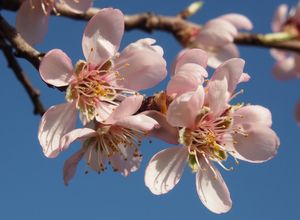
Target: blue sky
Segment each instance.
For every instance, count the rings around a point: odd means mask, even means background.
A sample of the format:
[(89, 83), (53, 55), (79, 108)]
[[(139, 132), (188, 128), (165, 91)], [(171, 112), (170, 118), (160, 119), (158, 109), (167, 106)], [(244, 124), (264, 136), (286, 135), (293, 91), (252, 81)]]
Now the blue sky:
[[(284, 218), (299, 219), (300, 175), (298, 161), (300, 150), (298, 140), (300, 128), (296, 124), (293, 116), (294, 106), (299, 96), (299, 81), (280, 82), (275, 80), (270, 73), (274, 62), (270, 56), (268, 49), (249, 47), (240, 47), (241, 57), (246, 60), (245, 72), (251, 75), (251, 81), (241, 86), (246, 92), (238, 100), (246, 103), (260, 104), (272, 110), (273, 116), (273, 128), (282, 140), (278, 155), (272, 160), (262, 164), (253, 164), (242, 162), (231, 172), (220, 170), (230, 190), (234, 208), (228, 213), (220, 216), (209, 212), (201, 203), (195, 191), (195, 177), (187, 167), (180, 182), (170, 193), (160, 196), (152, 195), (144, 185), (143, 179), (145, 166), (153, 154), (168, 146), (166, 143), (154, 140), (150, 145), (146, 140), (141, 149), (144, 156), (142, 165), (139, 171), (126, 178), (110, 170), (99, 175), (95, 173), (84, 174), (86, 167), (81, 163), (74, 178), (68, 187), (63, 186), (62, 173), (63, 162), (80, 146), (75, 145), (55, 159), (48, 159), (43, 155), (37, 139), (37, 131), (40, 117), (33, 115), (30, 101), (23, 89), (7, 66), (6, 61), (0, 54), (0, 76), (1, 118), (0, 135), (1, 139), (0, 156), (0, 219), (16, 220), (23, 219), (41, 219), (45, 220), (60, 219), (136, 219), (151, 220), (155, 219), (174, 220), (181, 219), (230, 220), (234, 219), (249, 220), (280, 220)], [(270, 33), (270, 24), (275, 8), (282, 2), (277, 0), (254, 1), (250, 0), (241, 1), (233, 0), (207, 0), (203, 9), (196, 15), (190, 18), (194, 22), (202, 23), (213, 17), (230, 12), (238, 12), (246, 15), (255, 23), (253, 32)], [(49, 32), (44, 41), (38, 48), (43, 52), (57, 47), (63, 50), (75, 61), (83, 57), (81, 49), (81, 40), (85, 22), (52, 17), (50, 21)], [(166, 15), (174, 15), (193, 1), (171, 0), (162, 1), (156, 0), (149, 1), (127, 0), (100, 0), (95, 2), (95, 6), (104, 7), (110, 6), (121, 9), (125, 14), (149, 11)], [(129, 43), (144, 37), (152, 37), (157, 39), (157, 43), (164, 48), (169, 70), (174, 58), (181, 48), (169, 33), (155, 32), (151, 35), (138, 31), (126, 32), (121, 48)], [(19, 60), (35, 87), (41, 91), (41, 98), (47, 107), (64, 102), (64, 94), (54, 89), (48, 88), (41, 80), (37, 71), (27, 61)], [(147, 92), (147, 95), (165, 88), (166, 80), (156, 88)], [(13, 25), (15, 13), (2, 12)], [(286, 0), (286, 4), (293, 5), (298, 1)]]

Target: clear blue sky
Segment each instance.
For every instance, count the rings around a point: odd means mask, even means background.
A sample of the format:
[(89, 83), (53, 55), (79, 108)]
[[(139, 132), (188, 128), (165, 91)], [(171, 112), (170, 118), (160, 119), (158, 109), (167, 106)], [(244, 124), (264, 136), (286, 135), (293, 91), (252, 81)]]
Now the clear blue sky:
[[(299, 96), (299, 81), (278, 82), (271, 76), (271, 69), (274, 62), (270, 56), (268, 49), (240, 47), (241, 55), (246, 61), (245, 71), (253, 77), (250, 82), (242, 85), (246, 93), (239, 99), (247, 103), (260, 104), (270, 108), (273, 114), (273, 127), (281, 139), (281, 144), (278, 155), (271, 161), (261, 164), (240, 163), (233, 172), (221, 171), (231, 193), (233, 208), (228, 214), (217, 215), (210, 212), (202, 205), (196, 193), (194, 175), (187, 169), (179, 184), (170, 193), (160, 196), (152, 195), (144, 185), (143, 179), (145, 166), (153, 154), (169, 145), (156, 140), (150, 145), (146, 141), (142, 147), (144, 159), (140, 170), (126, 178), (109, 170), (99, 175), (95, 173), (84, 174), (86, 167), (81, 163), (73, 180), (68, 187), (63, 186), (62, 171), (64, 160), (80, 147), (72, 144), (72, 148), (55, 159), (48, 159), (43, 155), (37, 139), (37, 131), (40, 117), (32, 115), (32, 105), (24, 90), (6, 65), (6, 60), (0, 54), (0, 90), (1, 104), (0, 113), (1, 117), (0, 136), (0, 219), (15, 220), (29, 219), (36, 220), (71, 219), (75, 220), (106, 219), (138, 219), (147, 220), (160, 219), (169, 220), (194, 219), (211, 220), (216, 219), (227, 220), (263, 220), (300, 219), (299, 206), (300, 186), (299, 158), (300, 152), (299, 137), (300, 129), (296, 124), (293, 117), (294, 106)], [(233, 0), (207, 0), (202, 11), (190, 19), (201, 24), (209, 19), (225, 13), (236, 12), (247, 15), (254, 23), (254, 32), (269, 32), (273, 12), (281, 1), (275, 0), (256, 1), (250, 0), (241, 1)], [(75, 61), (83, 57), (81, 49), (81, 39), (85, 23), (64, 18), (56, 18), (52, 17), (50, 21), (49, 32), (43, 44), (38, 46), (38, 50), (45, 51), (55, 48), (61, 48)], [(174, 15), (193, 1), (171, 0), (162, 1), (156, 0), (147, 1), (129, 0), (100, 0), (95, 2), (95, 6), (104, 7), (111, 6), (121, 9), (125, 14), (147, 11), (169, 15)], [(170, 34), (156, 32), (151, 35), (136, 30), (125, 34), (122, 44), (122, 48), (131, 42), (143, 37), (154, 37), (164, 49), (169, 68), (180, 47)], [(54, 89), (48, 88), (41, 80), (37, 71), (25, 61), (20, 61), (35, 86), (41, 90), (41, 98), (47, 107), (64, 101), (64, 94)], [(3, 12), (3, 15), (13, 24), (15, 14)], [(168, 81), (164, 81), (155, 91), (162, 90)], [(289, 5), (297, 4), (295, 0), (286, 0)], [(154, 90), (146, 92), (151, 94)]]

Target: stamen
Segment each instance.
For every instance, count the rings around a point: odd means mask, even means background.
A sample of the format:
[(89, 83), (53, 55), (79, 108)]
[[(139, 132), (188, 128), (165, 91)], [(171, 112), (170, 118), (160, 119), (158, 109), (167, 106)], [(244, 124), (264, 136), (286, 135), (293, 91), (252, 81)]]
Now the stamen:
[(241, 90), (233, 94), (230, 99), (229, 102), (233, 99), (239, 95), (244, 93), (244, 91), (242, 88)]
[(232, 167), (228, 168), (223, 165), (220, 161), (217, 161), (217, 162), (224, 170), (229, 171), (233, 171), (234, 168)]

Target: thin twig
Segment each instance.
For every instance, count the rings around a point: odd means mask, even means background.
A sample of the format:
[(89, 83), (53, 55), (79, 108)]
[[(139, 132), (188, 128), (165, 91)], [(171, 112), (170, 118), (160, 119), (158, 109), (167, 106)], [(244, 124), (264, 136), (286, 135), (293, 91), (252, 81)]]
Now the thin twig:
[(10, 43), (14, 48), (16, 53), (16, 56), (24, 58), (29, 61), (32, 65), (38, 69), (41, 58), (43, 54), (38, 51), (28, 44), (20, 35), (16, 30), (14, 27), (12, 27), (0, 14), (0, 32)]
[(42, 116), (43, 115), (45, 111), (43, 105), (40, 100), (39, 97), (39, 91), (33, 88), (28, 78), (27, 78), (25, 73), (20, 66), (13, 53), (12, 47), (7, 44), (4, 38), (0, 34), (0, 48), (3, 52), (3, 53), (6, 58), (8, 65), (13, 71), (15, 75), (25, 89), (31, 100), (33, 104), (34, 108), (34, 114), (38, 114)]

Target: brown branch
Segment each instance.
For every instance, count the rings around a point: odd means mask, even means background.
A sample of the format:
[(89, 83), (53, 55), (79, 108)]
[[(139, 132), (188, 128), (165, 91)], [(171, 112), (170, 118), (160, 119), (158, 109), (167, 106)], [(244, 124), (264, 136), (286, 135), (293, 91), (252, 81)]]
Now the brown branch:
[(3, 52), (3, 53), (6, 58), (8, 65), (13, 71), (15, 75), (25, 89), (31, 100), (33, 104), (34, 108), (34, 114), (38, 114), (42, 116), (43, 115), (45, 111), (43, 105), (39, 99), (39, 92), (35, 89), (32, 86), (29, 80), (26, 76), (26, 75), (20, 66), (13, 53), (12, 47), (7, 44), (1, 33), (0, 38), (0, 48)]
[(0, 32), (6, 40), (8, 40), (15, 50), (16, 56), (24, 58), (30, 62), (36, 69), (38, 69), (41, 58), (43, 54), (42, 54), (38, 51), (29, 45), (20, 35), (16, 30), (15, 28), (8, 24), (8, 23), (0, 14)]
[(263, 36), (265, 35), (259, 34), (241, 33), (235, 38), (234, 43), (241, 45), (255, 46), (259, 47), (272, 48), (287, 50), (298, 52), (300, 52), (300, 42), (299, 40), (295, 40), (279, 41), (278, 42), (274, 41), (267, 41), (263, 40)]
[[(128, 31), (135, 29), (141, 30), (147, 32), (151, 32), (157, 30), (164, 31), (173, 35), (184, 47), (187, 46), (187, 39), (189, 39), (189, 33), (196, 28), (200, 28), (200, 26), (194, 23), (187, 21), (185, 16), (169, 16), (157, 15), (153, 13), (140, 13), (138, 14), (125, 16), (125, 29)], [(27, 59), (37, 69), (38, 69), (43, 53), (41, 53), (29, 45), (17, 32), (14, 27), (8, 24), (4, 18), (0, 15), (0, 32), (15, 50), (15, 55)], [(290, 40), (278, 42), (265, 40), (264, 35), (262, 34), (239, 33), (237, 37), (234, 39), (234, 43), (241, 45), (255, 46), (259, 47), (283, 49), (298, 52), (300, 52), (300, 41), (296, 40)], [(88, 20), (100, 10), (96, 8), (90, 8), (86, 13), (78, 14), (70, 11), (62, 4), (56, 4), (56, 12), (64, 17), (77, 20)], [(0, 9), (4, 9), (13, 11), (17, 11), (23, 0), (2, 0), (0, 3)], [(157, 107), (153, 98), (149, 97), (144, 103), (142, 108), (149, 109), (150, 108), (156, 109)]]
[[(184, 46), (185, 46), (187, 34), (190, 30), (197, 25), (191, 22), (190, 22), (179, 16), (164, 16), (151, 13), (142, 13), (138, 14), (125, 16), (125, 27), (127, 31), (137, 29), (148, 32), (156, 30), (164, 31), (170, 33)], [(240, 33), (234, 40), (235, 43), (241, 45), (253, 46), (269, 48), (274, 48), (300, 52), (300, 42), (296, 40), (291, 40), (282, 42), (266, 41), (261, 38), (262, 34), (252, 34)], [(28, 45), (24, 43), (17, 33), (10, 28), (6, 28), (5, 32), (9, 34), (8, 39), (16, 49), (18, 55), (27, 59), (37, 68), (41, 54)], [(80, 14), (72, 12), (66, 8), (63, 4), (57, 4), (56, 8), (60, 16), (78, 20), (88, 20), (100, 10), (96, 8), (90, 8), (87, 12)], [(22, 1), (20, 0), (2, 0), (0, 4), (0, 8), (13, 11), (16, 11), (19, 7)], [(0, 26), (8, 26), (3, 24), (3, 18), (0, 21)]]

